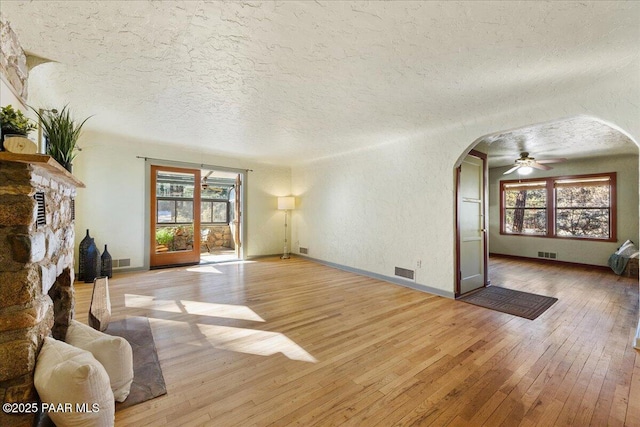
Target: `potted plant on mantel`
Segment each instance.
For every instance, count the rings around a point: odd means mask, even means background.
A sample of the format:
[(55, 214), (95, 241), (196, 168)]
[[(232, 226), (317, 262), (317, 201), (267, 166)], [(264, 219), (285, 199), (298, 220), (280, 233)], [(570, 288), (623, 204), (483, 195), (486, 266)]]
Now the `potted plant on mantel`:
[(36, 152), (37, 148), (35, 144), (27, 138), (28, 133), (37, 128), (36, 124), (30, 119), (24, 116), (20, 110), (15, 110), (10, 104), (0, 108), (0, 124), (2, 134), (0, 140), (0, 151), (7, 149), (11, 151), (32, 154)]
[(72, 161), (76, 157), (78, 149), (77, 142), (84, 124), (90, 117), (88, 117), (79, 123), (74, 120), (71, 115), (67, 105), (59, 111), (54, 109), (37, 111), (39, 110), (32, 109), (39, 117), (42, 130), (47, 142), (46, 154), (48, 154), (68, 171), (72, 173)]

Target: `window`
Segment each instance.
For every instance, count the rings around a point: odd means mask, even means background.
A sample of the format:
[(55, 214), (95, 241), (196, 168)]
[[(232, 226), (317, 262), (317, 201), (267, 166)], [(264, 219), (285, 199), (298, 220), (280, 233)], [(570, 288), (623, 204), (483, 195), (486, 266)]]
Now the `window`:
[(615, 191), (616, 185), (616, 172), (606, 174), (559, 177), (501, 182), (501, 234), (508, 234), (538, 236), (544, 237), (615, 241), (616, 237), (615, 223), (616, 213)]
[(221, 201), (203, 200), (201, 203), (201, 224), (220, 223), (228, 223), (228, 209), (229, 203), (225, 201)]
[(504, 207), (504, 231), (509, 234), (547, 235), (547, 203), (546, 184), (543, 180), (534, 182), (520, 183), (504, 183), (503, 189)]
[(229, 215), (230, 203), (229, 201), (230, 193), (233, 187), (228, 184), (213, 181), (213, 183), (202, 189), (201, 214), (201, 224), (229, 224)]

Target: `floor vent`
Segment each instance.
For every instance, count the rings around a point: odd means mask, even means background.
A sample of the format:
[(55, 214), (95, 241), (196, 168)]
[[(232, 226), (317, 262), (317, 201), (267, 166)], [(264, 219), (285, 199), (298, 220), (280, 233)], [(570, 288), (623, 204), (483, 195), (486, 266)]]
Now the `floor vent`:
[(557, 253), (549, 252), (545, 252), (539, 251), (538, 253), (538, 257), (543, 258), (553, 259), (557, 259)]
[(302, 254), (308, 254), (308, 248), (302, 247), (299, 248), (299, 253)]
[(414, 280), (414, 271), (412, 270), (407, 269), (398, 267), (395, 267), (395, 275), (401, 277), (406, 278), (412, 280)]

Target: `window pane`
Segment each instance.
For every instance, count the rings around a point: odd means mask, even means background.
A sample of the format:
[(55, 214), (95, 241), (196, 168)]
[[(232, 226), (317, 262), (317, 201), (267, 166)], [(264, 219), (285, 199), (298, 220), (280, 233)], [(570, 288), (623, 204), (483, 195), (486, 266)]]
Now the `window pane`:
[(201, 222), (204, 223), (208, 223), (212, 222), (212, 207), (211, 202), (201, 202)]
[(190, 173), (185, 173), (162, 171), (158, 171), (156, 178), (156, 195), (159, 197), (169, 197), (192, 198), (194, 194), (194, 176)]
[(609, 222), (610, 216), (609, 209), (587, 209), (578, 208), (576, 209), (557, 209), (556, 214), (556, 235), (564, 237), (608, 238), (609, 238)]
[(510, 233), (537, 235), (542, 235), (546, 234), (546, 209), (507, 209), (505, 212), (505, 232)]
[(192, 225), (182, 225), (184, 226), (160, 227), (156, 227), (156, 253), (176, 252), (183, 251), (189, 251), (193, 249), (193, 243), (194, 230)]
[(565, 184), (556, 188), (556, 235), (563, 237), (610, 238), (610, 189), (609, 182), (593, 182), (579, 183)]
[(546, 208), (546, 189), (542, 188), (543, 189), (521, 190), (507, 190), (504, 192), (505, 196), (505, 206), (508, 208), (519, 208), (523, 207), (530, 208)]
[(204, 199), (222, 199), (227, 200), (229, 196), (229, 187), (213, 185), (209, 185), (207, 188), (203, 188), (201, 192), (201, 197)]
[(175, 202), (171, 201), (159, 200), (157, 203), (157, 223), (174, 223), (176, 214), (175, 209)]
[(193, 201), (176, 201), (176, 222), (181, 223), (189, 223), (193, 222)]
[(156, 227), (156, 247), (155, 249), (156, 253), (162, 253), (166, 252), (171, 251), (172, 245), (174, 238), (173, 229), (168, 227)]
[(545, 187), (539, 187), (527, 189), (523, 187), (504, 191), (505, 203), (506, 208), (504, 230), (508, 233), (538, 235), (542, 235), (546, 234), (547, 227), (546, 222), (546, 206), (547, 200)]
[(227, 221), (227, 202), (212, 202), (213, 214), (213, 222), (221, 222), (226, 223)]
[(563, 187), (556, 188), (556, 205), (558, 208), (571, 207), (610, 207), (610, 189), (609, 184), (605, 186), (587, 186), (583, 187), (579, 186)]

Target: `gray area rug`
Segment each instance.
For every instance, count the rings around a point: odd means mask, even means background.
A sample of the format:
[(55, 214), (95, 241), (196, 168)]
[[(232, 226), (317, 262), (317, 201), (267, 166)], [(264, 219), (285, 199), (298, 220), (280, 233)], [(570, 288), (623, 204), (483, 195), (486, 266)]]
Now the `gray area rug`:
[(533, 320), (542, 314), (559, 299), (495, 286), (488, 286), (458, 298), (457, 300), (498, 311)]
[(124, 402), (116, 402), (116, 411), (124, 409), (167, 393), (166, 387), (158, 357), (149, 321), (147, 317), (131, 317), (111, 322), (104, 333), (125, 338), (132, 345), (133, 355), (134, 378), (131, 388), (130, 394)]

